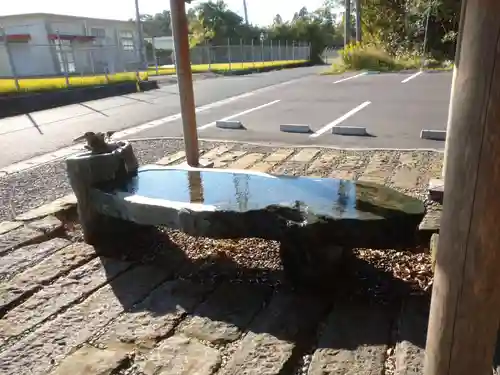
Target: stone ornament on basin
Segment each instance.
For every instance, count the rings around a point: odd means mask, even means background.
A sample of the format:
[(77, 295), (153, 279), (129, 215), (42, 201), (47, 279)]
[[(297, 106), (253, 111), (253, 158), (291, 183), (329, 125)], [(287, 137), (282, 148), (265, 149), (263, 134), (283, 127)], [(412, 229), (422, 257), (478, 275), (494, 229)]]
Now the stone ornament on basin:
[(196, 236), (216, 238), (233, 238), (256, 237), (281, 241), (281, 254), (286, 274), (296, 281), (321, 277), (332, 272), (333, 266), (338, 264), (344, 249), (359, 247), (385, 248), (403, 244), (415, 236), (416, 230), (425, 213), (425, 206), (421, 201), (384, 186), (338, 179), (284, 176), (277, 176), (254, 171), (194, 168), (187, 166), (168, 167), (155, 165), (138, 167), (130, 144), (123, 142), (109, 152), (80, 154), (67, 159), (68, 174), (79, 203), (79, 212), (88, 243), (95, 244), (110, 232), (109, 225), (131, 224), (153, 226), (166, 226)]

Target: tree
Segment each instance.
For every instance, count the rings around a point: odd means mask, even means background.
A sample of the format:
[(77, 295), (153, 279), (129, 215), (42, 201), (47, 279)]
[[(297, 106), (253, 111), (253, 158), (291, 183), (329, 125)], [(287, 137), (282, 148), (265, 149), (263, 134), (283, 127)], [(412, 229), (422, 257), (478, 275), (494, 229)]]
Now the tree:
[[(391, 54), (406, 53), (422, 53), (427, 13), (430, 9), (428, 33), (428, 46), (427, 51), (438, 58), (453, 58), (460, 14), (460, 0), (361, 0), (363, 36), (366, 42), (382, 45)], [(329, 5), (333, 7), (341, 7), (345, 6), (345, 0), (327, 0)]]
[(278, 26), (283, 24), (283, 20), (280, 14), (277, 14), (274, 18), (273, 22), (273, 26)]
[(172, 36), (171, 23), (171, 18), (170, 11), (164, 10), (163, 12), (152, 15), (141, 15), (140, 19), (142, 23), (145, 36), (149, 37), (168, 36)]

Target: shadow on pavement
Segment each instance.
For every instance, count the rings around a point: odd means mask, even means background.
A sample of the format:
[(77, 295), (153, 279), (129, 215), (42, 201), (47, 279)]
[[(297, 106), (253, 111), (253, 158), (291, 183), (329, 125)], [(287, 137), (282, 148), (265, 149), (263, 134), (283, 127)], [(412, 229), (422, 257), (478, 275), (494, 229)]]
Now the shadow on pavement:
[[(288, 286), (281, 269), (246, 268), (236, 263), (234, 259), (222, 254), (211, 254), (195, 259), (188, 258), (183, 250), (170, 240), (167, 234), (155, 228), (145, 228), (138, 234), (122, 237), (111, 245), (101, 246), (96, 250), (101, 257), (123, 260), (150, 267), (151, 273), (158, 274), (159, 285), (142, 303), (131, 305), (127, 286), (113, 278), (109, 283), (125, 311), (134, 312), (146, 311), (156, 317), (175, 312), (179, 306), (195, 319), (202, 320), (195, 325), (194, 331), (201, 327), (205, 330), (213, 322), (225, 324), (225, 331), (212, 327), (212, 331), (207, 340), (217, 344), (232, 342), (231, 333), (227, 339), (227, 330), (240, 332), (235, 337), (248, 330), (254, 334), (264, 334), (271, 335), (278, 339), (296, 343), (300, 354), (319, 339), (320, 346), (334, 348), (340, 347), (353, 349), (361, 345), (390, 345), (392, 332), (402, 301), (412, 293), (412, 287), (406, 283), (354, 256), (346, 258), (338, 274), (332, 276), (328, 290), (296, 292)], [(207, 291), (198, 303), (193, 303), (192, 297), (184, 307), (180, 298), (174, 303), (168, 301), (172, 294), (162, 294), (163, 287), (170, 282), (181, 294), (184, 287), (193, 289), (202, 286)], [(426, 343), (419, 338), (408, 335), (408, 339), (421, 348)], [(104, 268), (108, 267), (109, 262), (103, 262)], [(343, 333), (338, 330), (343, 326)], [(326, 328), (321, 329), (323, 322)]]

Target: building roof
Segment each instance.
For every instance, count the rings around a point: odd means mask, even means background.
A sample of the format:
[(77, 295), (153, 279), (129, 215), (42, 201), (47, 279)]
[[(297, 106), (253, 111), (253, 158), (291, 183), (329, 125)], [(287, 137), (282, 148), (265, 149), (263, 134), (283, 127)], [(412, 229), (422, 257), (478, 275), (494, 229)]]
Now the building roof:
[(0, 15), (0, 20), (7, 19), (34, 18), (58, 18), (78, 20), (86, 20), (102, 22), (131, 23), (135, 21), (125, 20), (107, 19), (101, 18), (97, 18), (78, 16), (58, 14), (48, 13), (24, 13), (22, 14), (4, 15)]

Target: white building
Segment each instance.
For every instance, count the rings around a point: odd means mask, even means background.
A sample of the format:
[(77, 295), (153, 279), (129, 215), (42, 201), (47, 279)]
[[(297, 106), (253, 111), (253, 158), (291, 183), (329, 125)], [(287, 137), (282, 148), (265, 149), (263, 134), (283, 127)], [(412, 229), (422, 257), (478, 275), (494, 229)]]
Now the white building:
[(76, 17), (52, 14), (36, 13), (0, 17), (0, 77), (26, 77), (60, 75), (66, 72), (70, 74), (86, 74), (101, 73), (107, 70), (110, 73), (136, 69), (140, 66), (140, 58), (136, 48), (137, 42), (136, 26), (134, 22)]

